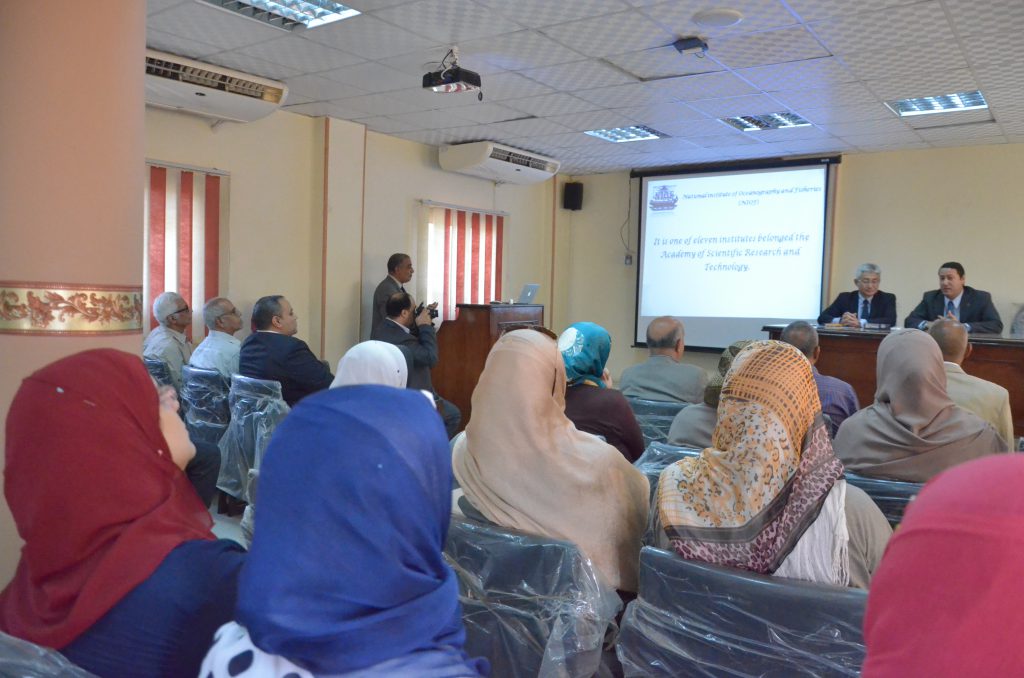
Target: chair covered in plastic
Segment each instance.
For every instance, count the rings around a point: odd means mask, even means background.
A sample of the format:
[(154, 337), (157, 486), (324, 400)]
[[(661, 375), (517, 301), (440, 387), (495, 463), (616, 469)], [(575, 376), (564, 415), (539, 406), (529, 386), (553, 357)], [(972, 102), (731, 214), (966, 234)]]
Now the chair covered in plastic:
[(666, 442), (674, 417), (688, 404), (683, 402), (656, 401), (626, 396), (626, 400), (630, 405), (643, 434), (645, 445), (649, 445), (653, 442)]
[(641, 553), (638, 598), (627, 605), (616, 650), (626, 676), (858, 676), (865, 653), (862, 626), (867, 595), (863, 590), (822, 585), (685, 560), (675, 554), (646, 546)]
[(460, 598), (467, 635), (466, 650), (470, 656), (484, 656), (491, 662), (492, 675), (507, 678), (554, 676), (570, 678), (589, 678), (599, 671), (605, 634), (621, 607), (621, 601), (614, 590), (600, 582), (589, 559), (572, 543), (528, 534), (453, 516), (444, 553), (459, 578)]
[(237, 499), (248, 501), (248, 481), (250, 469), (258, 469), (273, 431), (291, 409), (282, 399), (280, 382), (246, 377), (237, 374), (232, 376), (229, 398), (231, 416), (229, 425), (219, 443), (221, 454), (221, 466), (217, 484), (219, 489)]
[(217, 444), (228, 426), (231, 417), (229, 401), (230, 381), (216, 371), (184, 365), (182, 369), (182, 388), (179, 396), (186, 409), (185, 423), (193, 440), (201, 440)]
[(94, 674), (88, 672), (74, 665), (58, 652), (0, 632), (0, 678), (95, 678)]
[(652, 442), (647, 447), (643, 455), (632, 464), (647, 477), (650, 489), (650, 507), (648, 525), (642, 540), (643, 545), (656, 545), (655, 526), (657, 515), (657, 490), (661, 473), (668, 466), (684, 458), (699, 455), (701, 451), (695, 448), (676, 446), (661, 442)]
[(148, 372), (158, 384), (174, 386), (174, 384), (168, 364), (162, 360), (154, 358), (145, 358), (144, 356), (143, 361)]
[(921, 491), (923, 484), (910, 482), (865, 477), (847, 471), (845, 477), (847, 481), (865, 491), (877, 505), (891, 525), (895, 527), (901, 522), (905, 509), (912, 499)]

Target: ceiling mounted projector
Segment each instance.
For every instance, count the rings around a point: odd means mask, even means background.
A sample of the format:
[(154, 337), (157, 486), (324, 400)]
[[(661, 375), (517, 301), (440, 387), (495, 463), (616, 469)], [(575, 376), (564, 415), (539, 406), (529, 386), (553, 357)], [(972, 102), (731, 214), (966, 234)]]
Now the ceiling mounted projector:
[[(458, 66), (458, 48), (453, 46), (441, 61), (439, 70), (424, 73), (422, 80), (423, 89), (431, 89), (436, 92), (443, 93), (457, 93), (481, 89), (481, 79), (478, 73)], [(482, 100), (482, 92), (480, 92), (478, 98)]]

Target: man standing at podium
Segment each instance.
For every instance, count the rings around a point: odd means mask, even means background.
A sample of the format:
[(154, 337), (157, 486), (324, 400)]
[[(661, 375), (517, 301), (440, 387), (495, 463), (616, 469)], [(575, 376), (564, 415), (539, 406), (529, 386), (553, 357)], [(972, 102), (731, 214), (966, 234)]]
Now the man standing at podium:
[(983, 333), (1000, 334), (1003, 328), (1003, 324), (989, 293), (965, 285), (965, 270), (959, 262), (946, 262), (940, 266), (938, 273), (940, 288), (925, 293), (920, 303), (905, 320), (905, 327), (927, 330), (936, 319), (947, 318), (962, 323), (969, 333)]

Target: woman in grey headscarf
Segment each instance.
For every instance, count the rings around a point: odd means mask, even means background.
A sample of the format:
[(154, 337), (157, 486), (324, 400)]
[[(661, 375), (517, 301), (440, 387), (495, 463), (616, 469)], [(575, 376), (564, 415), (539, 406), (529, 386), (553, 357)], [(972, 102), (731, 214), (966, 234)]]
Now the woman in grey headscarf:
[(848, 470), (867, 476), (914, 482), (925, 482), (940, 472), (957, 464), (989, 454), (1008, 451), (1005, 444), (991, 425), (972, 413), (956, 405), (948, 396), (942, 356), (937, 343), (923, 331), (910, 329), (888, 335), (879, 346), (877, 364), (877, 386), (874, 403), (845, 420), (839, 429), (833, 447)]
[(711, 439), (717, 420), (717, 411), (724, 378), (731, 366), (734, 358), (740, 351), (752, 342), (751, 340), (740, 340), (732, 344), (723, 351), (718, 364), (718, 373), (712, 377), (705, 388), (703, 403), (685, 407), (677, 414), (672, 423), (667, 440), (669, 444), (703, 449), (711, 446)]

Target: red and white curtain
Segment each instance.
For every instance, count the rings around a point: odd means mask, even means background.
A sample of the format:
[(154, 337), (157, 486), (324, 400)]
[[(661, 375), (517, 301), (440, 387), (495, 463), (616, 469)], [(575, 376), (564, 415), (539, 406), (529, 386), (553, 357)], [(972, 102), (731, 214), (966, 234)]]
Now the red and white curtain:
[(219, 237), (222, 206), (226, 206), (227, 177), (219, 173), (147, 164), (147, 180), (145, 194), (145, 232), (144, 307), (150, 318), (150, 330), (157, 325), (152, 316), (152, 301), (164, 291), (178, 291), (193, 310), (192, 336), (203, 337), (202, 308), (206, 300), (219, 295)]
[(504, 214), (449, 207), (429, 207), (428, 240), (428, 286), (426, 299), (439, 301), (438, 308), (442, 320), (455, 319), (457, 303), (472, 303), (485, 304), (502, 298), (502, 271)]

